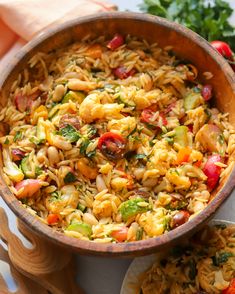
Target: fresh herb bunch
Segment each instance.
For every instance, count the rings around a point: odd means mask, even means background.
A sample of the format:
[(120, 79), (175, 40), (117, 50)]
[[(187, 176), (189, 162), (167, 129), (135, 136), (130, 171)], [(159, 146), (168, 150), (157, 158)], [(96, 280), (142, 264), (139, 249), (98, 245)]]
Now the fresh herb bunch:
[(226, 42), (230, 45), (233, 50), (235, 50), (235, 28), (229, 23), (228, 19), (231, 15), (233, 11), (227, 2), (220, 0), (151, 0), (144, 0), (144, 2), (141, 6), (141, 10), (149, 13), (155, 15), (160, 16), (179, 23), (185, 26), (199, 34), (210, 42), (214, 40), (221, 40)]

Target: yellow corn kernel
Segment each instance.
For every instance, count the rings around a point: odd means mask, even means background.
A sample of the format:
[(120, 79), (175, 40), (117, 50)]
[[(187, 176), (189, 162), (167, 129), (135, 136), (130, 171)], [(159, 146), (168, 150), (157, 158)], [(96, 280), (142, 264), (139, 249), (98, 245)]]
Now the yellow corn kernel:
[(77, 168), (81, 173), (81, 174), (89, 179), (96, 179), (97, 175), (98, 175), (98, 171), (97, 168), (96, 168), (89, 166), (89, 160), (85, 158), (82, 158), (78, 160), (77, 164)]

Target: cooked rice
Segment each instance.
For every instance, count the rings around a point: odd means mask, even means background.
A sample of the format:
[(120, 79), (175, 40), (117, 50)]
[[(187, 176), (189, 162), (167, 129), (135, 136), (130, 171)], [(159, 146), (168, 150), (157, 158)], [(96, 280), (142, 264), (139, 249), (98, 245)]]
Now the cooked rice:
[[(207, 206), (211, 199), (206, 177), (203, 170), (209, 156), (214, 153), (220, 154), (223, 162), (216, 163), (223, 177), (227, 175), (234, 163), (235, 133), (228, 121), (228, 114), (222, 114), (202, 98), (203, 85), (197, 80), (197, 70), (193, 65), (185, 64), (172, 55), (169, 48), (162, 49), (156, 44), (149, 44), (134, 37), (127, 36), (124, 44), (115, 50), (109, 50), (103, 37), (93, 40), (87, 39), (50, 53), (37, 53), (12, 85), (8, 103), (0, 112), (1, 134), (0, 142), (3, 150), (3, 178), (11, 190), (23, 205), (45, 222), (57, 229), (77, 238), (102, 242), (134, 241), (152, 238), (167, 232), (189, 220), (199, 213)], [(214, 126), (220, 134), (213, 148), (208, 148), (197, 135), (205, 125)], [(100, 139), (106, 132), (113, 132), (119, 140), (118, 144), (109, 139), (101, 144)], [(196, 104), (186, 110), (185, 98), (196, 94)], [(125, 69), (126, 78), (119, 78), (115, 72), (119, 66)], [(183, 131), (182, 138), (177, 138), (177, 126), (189, 126)], [(187, 149), (190, 154), (186, 159), (179, 161), (179, 153)], [(174, 221), (182, 211), (187, 216), (178, 223)], [(117, 155), (119, 148), (123, 148), (121, 155)]]

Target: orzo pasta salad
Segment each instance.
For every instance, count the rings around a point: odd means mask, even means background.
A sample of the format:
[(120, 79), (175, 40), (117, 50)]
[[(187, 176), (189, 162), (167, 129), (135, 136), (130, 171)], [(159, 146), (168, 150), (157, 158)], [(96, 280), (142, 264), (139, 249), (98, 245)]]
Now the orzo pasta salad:
[(187, 246), (177, 247), (173, 248), (167, 257), (155, 262), (149, 270), (141, 276), (141, 294), (162, 294), (166, 293), (171, 294), (235, 294), (235, 226), (218, 225), (214, 227), (205, 229), (192, 238)]
[(228, 121), (228, 115), (220, 113), (216, 108), (210, 107), (210, 100), (213, 96), (213, 89), (209, 83), (202, 85), (197, 78), (197, 68), (191, 64), (177, 59), (173, 54), (170, 47), (162, 49), (155, 44), (149, 44), (145, 41), (129, 36), (124, 37), (118, 34), (108, 41), (103, 37), (93, 40), (88, 38), (64, 48), (48, 53), (38, 53), (33, 57), (12, 86), (8, 104), (0, 111), (2, 156), (3, 160), (3, 177), (10, 189), (24, 206), (47, 224), (68, 235), (81, 239), (99, 242), (123, 242), (142, 240), (158, 236), (185, 223), (205, 208), (211, 199), (211, 192), (234, 163), (232, 154), (235, 147), (235, 133)]

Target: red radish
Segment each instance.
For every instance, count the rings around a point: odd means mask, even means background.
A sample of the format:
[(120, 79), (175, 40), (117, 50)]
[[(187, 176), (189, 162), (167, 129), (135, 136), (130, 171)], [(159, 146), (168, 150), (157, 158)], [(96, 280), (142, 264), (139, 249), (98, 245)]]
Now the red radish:
[(120, 66), (118, 67), (114, 69), (113, 68), (113, 73), (117, 78), (121, 79), (125, 79), (129, 77), (134, 75), (136, 71), (134, 70), (136, 69), (130, 69), (132, 70), (128, 71), (127, 70), (124, 66)]
[(22, 92), (19, 92), (14, 98), (15, 103), (16, 107), (20, 112), (24, 112), (31, 109), (32, 103), (35, 100), (40, 96), (41, 92), (42, 91), (38, 90), (33, 93), (34, 94), (28, 95), (23, 95)]
[(220, 41), (212, 41), (210, 44), (225, 58), (230, 60), (233, 59), (233, 53), (230, 47), (227, 43)]
[(24, 156), (25, 158), (25, 152), (17, 148), (15, 148), (11, 150), (12, 158), (13, 161), (18, 161), (22, 159)]
[(220, 177), (221, 169), (221, 167), (216, 165), (217, 162), (222, 162), (222, 159), (220, 155), (219, 154), (215, 154), (211, 156), (210, 156), (207, 161), (203, 169), (204, 174), (207, 176), (207, 185), (210, 190), (213, 190), (218, 182)]
[(201, 92), (202, 96), (206, 102), (207, 101), (210, 100), (212, 97), (212, 86), (208, 84), (209, 85), (204, 85)]
[(42, 185), (40, 180), (32, 179), (27, 179), (20, 182), (19, 182), (15, 185), (15, 189), (18, 191), (22, 189), (22, 190), (17, 196), (17, 198), (22, 198), (31, 197), (37, 192), (38, 192)]
[(128, 228), (124, 226), (122, 227), (117, 230), (112, 231), (110, 235), (117, 241), (119, 242), (123, 242), (127, 240)]
[(175, 228), (187, 222), (190, 216), (189, 212), (184, 210), (181, 210), (175, 214), (172, 219), (172, 227)]
[(122, 35), (118, 34), (117, 34), (112, 38), (114, 39), (110, 40), (107, 46), (109, 49), (114, 50), (118, 48), (119, 47), (124, 44), (124, 39)]

